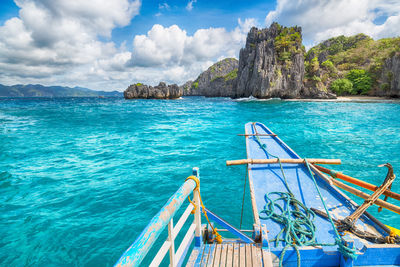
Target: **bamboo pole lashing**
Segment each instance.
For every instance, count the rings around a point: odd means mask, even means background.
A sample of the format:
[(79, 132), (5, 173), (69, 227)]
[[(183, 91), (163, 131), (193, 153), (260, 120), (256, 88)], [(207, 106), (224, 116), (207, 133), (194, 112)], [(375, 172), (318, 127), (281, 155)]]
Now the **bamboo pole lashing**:
[[(254, 164), (269, 164), (278, 163), (279, 159), (278, 158), (275, 158), (271, 159), (250, 159), (232, 160), (226, 161), (226, 165), (229, 166), (233, 165)], [(337, 165), (341, 164), (341, 160), (339, 159), (307, 159), (308, 162), (314, 164), (333, 164)], [(299, 164), (305, 163), (305, 159), (280, 159), (280, 163)]]
[[(343, 183), (337, 180), (330, 178), (333, 184), (340, 188), (349, 192), (365, 200), (370, 198), (371, 197), (370, 195)], [(388, 202), (384, 201), (380, 199), (378, 199), (373, 203), (381, 207), (385, 208), (394, 212), (400, 214), (400, 207), (397, 206)]]
[[(378, 189), (378, 186), (369, 183), (352, 177), (341, 173), (335, 172), (335, 177), (348, 182), (354, 184), (371, 191), (374, 191)], [(384, 195), (393, 198), (393, 199), (400, 200), (400, 194), (391, 191), (391, 190), (387, 190), (382, 194)], [(321, 166), (315, 165), (313, 166), (322, 172), (329, 174), (333, 173), (332, 172), (331, 170)]]

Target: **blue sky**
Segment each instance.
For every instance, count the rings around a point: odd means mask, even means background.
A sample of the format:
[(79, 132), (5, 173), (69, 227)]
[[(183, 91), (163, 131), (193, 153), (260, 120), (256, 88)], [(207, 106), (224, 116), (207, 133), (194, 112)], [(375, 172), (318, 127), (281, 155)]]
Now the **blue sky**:
[(186, 30), (188, 34), (192, 34), (197, 30), (202, 28), (219, 27), (223, 27), (228, 30), (234, 29), (237, 25), (238, 18), (256, 18), (260, 21), (263, 21), (268, 11), (273, 9), (275, 5), (275, 1), (238, 1), (226, 0), (224, 1), (200, 1), (193, 3), (193, 8), (190, 12), (186, 9), (188, 2), (184, 1), (143, 1), (140, 15), (132, 20), (131, 24), (125, 27), (113, 30), (113, 40), (119, 42), (126, 40), (126, 36), (133, 36), (139, 34), (145, 34), (155, 24), (160, 24), (166, 27), (176, 24), (181, 28)]
[(299, 25), (303, 30), (303, 43), (309, 48), (321, 41), (334, 36), (364, 33), (376, 38), (400, 36), (400, 2), (396, 0), (308, 0), (241, 1), (225, 0), (216, 1), (194, 0), (168, 1), (114, 0), (87, 0), (83, 1), (63, 0), (0, 0), (0, 84), (37, 83), (48, 85), (81, 86), (102, 90), (124, 90), (130, 83), (141, 82), (153, 85), (161, 81), (181, 84), (190, 79), (194, 79), (204, 70), (217, 61), (227, 57), (238, 57), (239, 49), (244, 46), (248, 30), (253, 26), (265, 28), (275, 21), (287, 26)]

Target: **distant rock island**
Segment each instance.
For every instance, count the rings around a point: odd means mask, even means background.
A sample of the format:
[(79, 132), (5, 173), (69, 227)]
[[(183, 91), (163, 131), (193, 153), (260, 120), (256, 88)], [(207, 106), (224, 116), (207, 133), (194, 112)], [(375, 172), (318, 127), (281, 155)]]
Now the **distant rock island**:
[(44, 86), (39, 84), (17, 85), (8, 86), (0, 84), (0, 97), (57, 97), (122, 97), (122, 92), (114, 91), (110, 92), (104, 91), (97, 91), (86, 88), (80, 87), (76, 87), (50, 86)]
[(233, 58), (228, 58), (216, 63), (200, 74), (196, 80), (185, 82), (174, 97), (170, 97), (164, 84), (159, 91), (150, 86), (139, 87), (132, 85), (124, 92), (125, 98), (176, 98), (182, 95), (187, 96), (225, 97), (237, 98), (252, 96), (258, 98), (269, 98), (278, 97), (283, 99), (310, 98), (321, 99), (334, 98), (338, 95), (362, 95), (392, 97), (400, 97), (400, 37), (375, 40), (363, 34), (348, 37), (342, 36), (331, 38), (313, 47), (307, 53), (302, 43), (301, 27), (284, 27), (275, 22), (269, 28), (261, 29), (253, 27), (248, 34), (245, 47), (240, 50), (239, 61)]
[(183, 89), (183, 95), (188, 96), (196, 96), (219, 97), (232, 97), (235, 93), (235, 83), (237, 75), (238, 67), (239, 63), (237, 59), (233, 58), (228, 58), (214, 64), (205, 71), (201, 73), (195, 81), (189, 81), (184, 84), (181, 88)]
[(140, 98), (149, 99), (175, 99), (181, 97), (183, 93), (182, 89), (178, 85), (174, 84), (170, 85), (166, 85), (164, 82), (160, 82), (158, 86), (154, 86), (154, 87), (146, 85), (139, 83), (130, 85), (124, 92), (125, 99), (136, 99)]

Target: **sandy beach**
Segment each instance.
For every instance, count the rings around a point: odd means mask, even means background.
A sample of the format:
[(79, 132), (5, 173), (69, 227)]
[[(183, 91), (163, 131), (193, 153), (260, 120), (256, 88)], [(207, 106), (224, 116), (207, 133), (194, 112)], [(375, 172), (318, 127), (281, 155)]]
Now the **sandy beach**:
[(400, 98), (392, 98), (373, 96), (340, 96), (335, 99), (285, 99), (285, 101), (296, 101), (315, 102), (400, 102)]

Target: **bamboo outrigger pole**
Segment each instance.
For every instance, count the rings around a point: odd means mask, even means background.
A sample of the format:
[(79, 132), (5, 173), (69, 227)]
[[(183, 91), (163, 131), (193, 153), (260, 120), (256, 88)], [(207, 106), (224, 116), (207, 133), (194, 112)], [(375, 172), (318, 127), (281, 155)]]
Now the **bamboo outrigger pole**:
[[(333, 175), (334, 178), (338, 178), (348, 182), (359, 186), (371, 191), (376, 191), (379, 187), (372, 184), (366, 182), (338, 172), (336, 172), (321, 166), (315, 165), (313, 166), (322, 172)], [(389, 190), (383, 191), (383, 195), (390, 197), (397, 200), (400, 200), (400, 194), (393, 192)]]
[[(340, 188), (349, 192), (365, 200), (370, 198), (370, 195), (363, 192), (359, 190), (345, 184), (339, 181), (332, 179), (331, 179), (333, 184)], [(373, 203), (379, 206), (390, 210), (396, 213), (400, 214), (400, 207), (399, 207), (388, 202), (384, 201), (380, 199), (378, 199)]]
[[(305, 159), (283, 159), (273, 158), (271, 159), (248, 159), (234, 160), (226, 161), (226, 165), (229, 166), (233, 165), (254, 164), (271, 164), (280, 162), (283, 163), (300, 164), (305, 163)], [(341, 164), (341, 160), (339, 159), (307, 159), (308, 162), (314, 164), (332, 164), (337, 165)]]
[[(371, 195), (370, 195), (341, 182), (332, 178), (328, 177), (322, 173), (320, 173), (321, 177), (325, 179), (330, 182), (336, 186), (365, 200), (370, 199)], [(388, 202), (384, 201), (380, 199), (378, 199), (373, 203), (381, 207), (385, 208), (394, 212), (400, 214), (400, 207), (399, 207)], [(316, 165), (311, 165), (312, 169), (316, 172), (320, 172), (316, 167)]]

